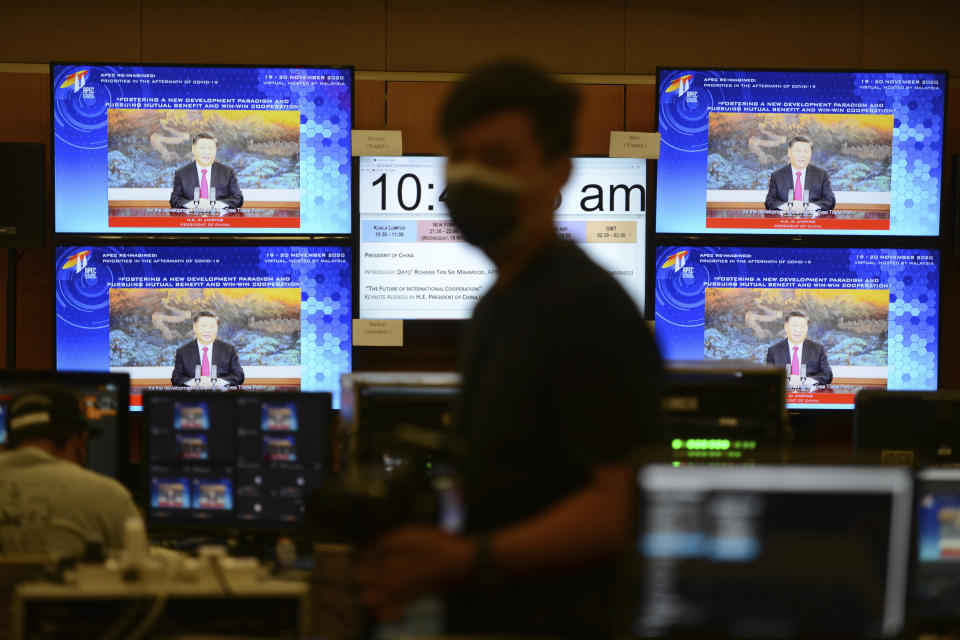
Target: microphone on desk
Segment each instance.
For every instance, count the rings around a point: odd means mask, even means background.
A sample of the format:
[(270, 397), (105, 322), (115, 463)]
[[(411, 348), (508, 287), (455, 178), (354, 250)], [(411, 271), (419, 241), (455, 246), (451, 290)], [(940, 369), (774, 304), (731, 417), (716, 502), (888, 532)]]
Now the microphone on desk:
[(209, 189), (210, 198), (210, 203), (211, 207), (210, 209), (211, 213), (215, 213), (216, 195), (216, 188), (211, 186)]
[(198, 388), (200, 383), (201, 373), (201, 366), (202, 365), (198, 364), (195, 367), (195, 388)]
[(199, 208), (200, 192), (200, 188), (195, 186), (193, 197), (193, 207), (194, 212)]
[(213, 364), (215, 365), (211, 365), (210, 369), (211, 383), (215, 388), (217, 381), (217, 365)]
[(794, 190), (789, 188), (788, 193), (788, 211), (792, 212), (794, 204)]
[(803, 210), (805, 214), (808, 209), (810, 202), (810, 193), (808, 189), (803, 189)]

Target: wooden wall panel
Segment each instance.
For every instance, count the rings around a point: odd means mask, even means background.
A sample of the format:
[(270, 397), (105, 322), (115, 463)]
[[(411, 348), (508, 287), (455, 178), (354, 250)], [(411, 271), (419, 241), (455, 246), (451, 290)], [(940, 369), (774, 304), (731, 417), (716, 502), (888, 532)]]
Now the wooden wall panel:
[(652, 132), (657, 130), (656, 113), (656, 89), (653, 84), (647, 85), (626, 85), (625, 119), (627, 131), (634, 131)]
[[(0, 142), (40, 142), (47, 145), (46, 163), (47, 169), (47, 201), (45, 210), (47, 247), (23, 250), (18, 264), (17, 297), (17, 365), (22, 368), (52, 368), (54, 364), (53, 343), (53, 302), (54, 288), (51, 240), (52, 226), (50, 199), (50, 163), (49, 146), (50, 142), (49, 75), (42, 74), (0, 73), (0, 86), (5, 87), (4, 100), (0, 101)], [(7, 273), (7, 256), (4, 250), (0, 264), (0, 286), (3, 290), (4, 310), (0, 315), (3, 339), (0, 343), (0, 366), (6, 366), (6, 306), (11, 292), (6, 291)]]
[(687, 0), (680, 2), (665, 0), (626, 0), (626, 38), (625, 72), (632, 74), (653, 74), (657, 66), (831, 67), (836, 68), (859, 68), (862, 36), (862, 0), (807, 0), (800, 9), (806, 29), (791, 28), (789, 5), (763, 0), (741, 0), (737, 2), (717, 2), (713, 0)]
[(960, 4), (954, 0), (920, 0), (908, 3), (892, 0), (868, 0), (863, 13), (863, 68), (921, 69), (948, 69), (960, 74), (960, 45), (957, 38), (960, 21)]
[(624, 130), (624, 85), (576, 85), (582, 101), (577, 126), (577, 137), (574, 155), (607, 155), (609, 151), (609, 132), (615, 130)]
[(111, 0), (101, 3), (77, 2), (73, 0), (47, 0), (39, 2), (8, 0), (0, 11), (0, 61), (46, 63), (52, 60), (63, 61), (138, 61), (140, 57), (140, 28), (141, 22), (140, 3)]
[[(352, 0), (348, 3), (301, 0), (266, 3), (256, 0), (211, 0), (201, 3), (185, 0), (143, 0), (143, 60), (155, 62), (320, 65), (354, 65), (363, 70), (384, 70), (385, 16), (384, 0)], [(191, 34), (194, 19), (194, 15), (203, 35)]]
[(488, 0), (484, 2), (451, 2), (447, 0), (387, 0), (387, 69), (402, 71), (465, 71), (493, 58), (519, 57), (536, 62), (554, 72), (581, 73), (624, 73), (624, 0), (593, 0), (589, 2), (574, 0)]
[(403, 131), (403, 149), (405, 153), (443, 153), (444, 144), (437, 133), (438, 114), (443, 101), (454, 84), (445, 82), (387, 82), (387, 129), (397, 129)]
[(354, 129), (386, 129), (386, 83), (382, 81), (355, 81), (354, 105), (355, 109), (354, 118)]

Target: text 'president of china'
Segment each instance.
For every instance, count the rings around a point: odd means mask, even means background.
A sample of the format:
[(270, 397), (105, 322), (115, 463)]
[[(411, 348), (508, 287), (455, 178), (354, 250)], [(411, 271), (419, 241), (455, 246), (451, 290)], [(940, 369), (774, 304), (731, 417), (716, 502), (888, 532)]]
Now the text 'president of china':
[(174, 177), (173, 187), (170, 198), (171, 208), (188, 208), (194, 200), (195, 189), (199, 188), (199, 209), (210, 209), (210, 189), (215, 188), (216, 200), (227, 208), (236, 209), (242, 206), (244, 199), (236, 173), (233, 168), (215, 161), (217, 152), (217, 140), (211, 133), (201, 132), (194, 135), (192, 139), (192, 150), (195, 161), (177, 170)]
[(218, 315), (210, 311), (200, 311), (194, 315), (194, 331), (197, 339), (184, 345), (177, 350), (171, 384), (178, 386), (189, 386), (194, 382), (197, 365), (201, 368), (200, 386), (209, 386), (211, 382), (211, 366), (217, 366), (217, 379), (223, 383), (235, 386), (242, 384), (245, 378), (236, 348), (230, 344), (216, 339), (219, 327)]

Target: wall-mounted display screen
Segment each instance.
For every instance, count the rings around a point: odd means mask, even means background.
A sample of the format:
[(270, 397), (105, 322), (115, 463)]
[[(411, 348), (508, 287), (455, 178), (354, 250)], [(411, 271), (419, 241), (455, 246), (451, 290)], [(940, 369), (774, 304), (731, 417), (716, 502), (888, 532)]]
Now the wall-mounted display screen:
[[(139, 246), (135, 247), (63, 246), (56, 250), (56, 343), (57, 369), (126, 372), (131, 376), (131, 408), (140, 409), (143, 390), (169, 388), (213, 385), (226, 388), (326, 391), (333, 393), (335, 407), (339, 407), (340, 375), (351, 370), (352, 301), (351, 248), (334, 246)], [(215, 314), (215, 318), (198, 316), (201, 312)]]
[(854, 408), (854, 395), (859, 389), (936, 390), (938, 381), (939, 251), (926, 249), (868, 249), (674, 246), (657, 246), (655, 292), (656, 337), (666, 360), (745, 360), (783, 366), (788, 377), (787, 406), (791, 408)]
[[(470, 317), (474, 305), (496, 278), (496, 267), (480, 250), (464, 242), (448, 216), (444, 203), (446, 158), (434, 156), (411, 156), (403, 157), (363, 157), (359, 159), (359, 316), (374, 319), (462, 319)], [(617, 278), (642, 311), (643, 307), (647, 206), (646, 160), (638, 159), (574, 157), (572, 175), (558, 196), (555, 217), (558, 235), (579, 244), (588, 255)]]
[(945, 102), (947, 82), (945, 73), (689, 69), (660, 69), (658, 75), (658, 127), (661, 137), (657, 182), (657, 231), (665, 233), (847, 234), (854, 235), (939, 236)]
[(125, 233), (270, 233), (343, 234), (351, 232), (351, 136), (353, 71), (349, 68), (298, 68), (100, 65), (75, 63), (51, 65), (54, 166), (55, 232), (84, 234)]

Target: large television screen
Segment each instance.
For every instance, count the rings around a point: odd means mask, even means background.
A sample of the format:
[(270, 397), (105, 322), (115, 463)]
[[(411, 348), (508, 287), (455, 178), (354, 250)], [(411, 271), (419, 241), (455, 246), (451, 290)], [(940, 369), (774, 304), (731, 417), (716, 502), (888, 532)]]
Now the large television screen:
[(352, 69), (342, 68), (109, 65), (71, 63), (51, 65), (55, 223), (55, 232), (84, 234), (125, 233), (267, 233), (350, 234), (351, 173)]
[(940, 72), (865, 72), (693, 69), (660, 69), (658, 75), (658, 127), (662, 140), (657, 177), (657, 231), (668, 233), (845, 234), (854, 235), (939, 236), (947, 76)]
[[(927, 249), (878, 249), (762, 247), (658, 246), (656, 252), (655, 297), (656, 337), (665, 358), (672, 360), (743, 360), (780, 365), (793, 380), (787, 392), (788, 408), (853, 409), (855, 393), (861, 389), (936, 390), (938, 382), (939, 283), (939, 251)], [(798, 346), (795, 363), (791, 345)]]
[[(358, 179), (359, 215), (359, 317), (374, 319), (469, 319), (475, 304), (496, 278), (496, 267), (480, 250), (464, 242), (450, 219), (444, 204), (446, 158), (437, 156), (409, 156), (401, 157), (360, 157)], [(647, 209), (646, 161), (641, 159), (574, 157), (573, 172), (557, 199), (555, 218), (559, 235), (578, 244), (586, 253), (615, 277), (642, 310), (643, 304)]]
[(200, 311), (217, 315), (216, 331), (202, 340), (213, 345), (206, 365), (219, 367), (216, 377), (232, 388), (323, 391), (334, 393), (334, 407), (339, 407), (340, 375), (351, 370), (352, 305), (351, 248), (336, 246), (58, 246), (56, 252), (56, 352), (58, 369), (127, 372), (131, 380), (131, 408), (140, 409), (143, 390), (190, 386), (202, 364), (194, 319)]

